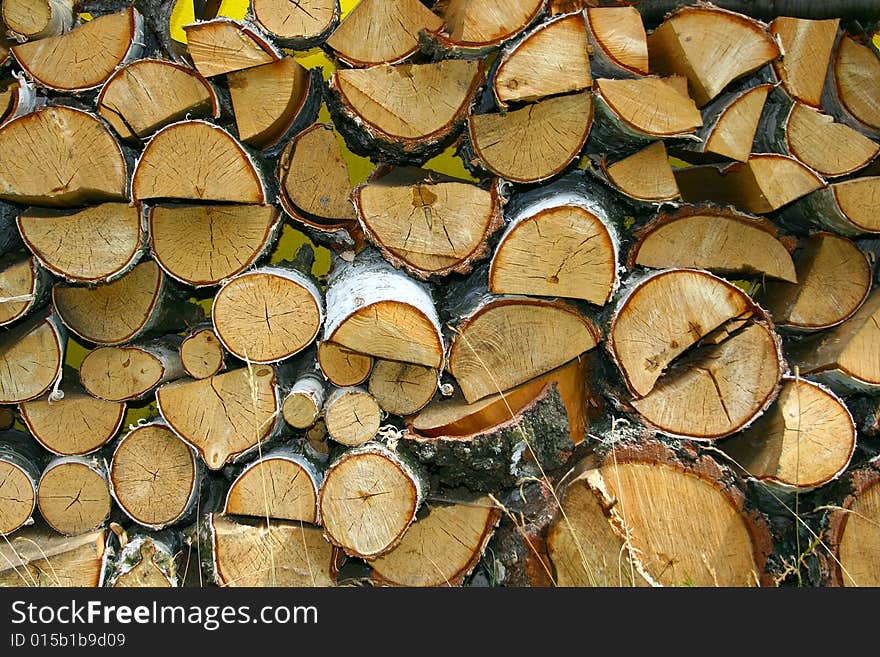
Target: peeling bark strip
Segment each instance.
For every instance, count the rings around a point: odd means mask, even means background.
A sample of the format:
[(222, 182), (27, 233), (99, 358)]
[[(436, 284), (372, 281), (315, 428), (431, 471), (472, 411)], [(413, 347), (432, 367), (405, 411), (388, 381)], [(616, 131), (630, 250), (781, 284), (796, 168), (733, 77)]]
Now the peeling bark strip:
[(139, 343), (122, 346), (111, 346), (99, 347), (87, 353), (80, 364), (79, 379), (84, 389), (91, 395), (97, 398), (117, 402), (143, 399), (152, 393), (160, 384), (183, 377), (184, 371), (179, 353), (182, 338), (177, 335), (168, 335)]
[(125, 543), (120, 545), (119, 552), (108, 566), (105, 585), (115, 587), (150, 587), (163, 588), (180, 586), (183, 574), (180, 566), (185, 553), (180, 534), (172, 530), (165, 530), (161, 532), (139, 534), (131, 537), (125, 536)]
[(33, 400), (48, 392), (58, 380), (62, 372), (67, 342), (67, 332), (57, 315), (50, 308), (12, 326), (0, 336), (0, 403), (13, 404)]
[(32, 515), (36, 507), (36, 492), (41, 473), (48, 459), (45, 455), (30, 439), (26, 433), (15, 430), (0, 431), (0, 536), (9, 535), (32, 521)]
[(3, 80), (0, 84), (0, 126), (14, 119), (29, 113), (46, 104), (46, 98), (38, 94), (35, 88), (23, 75), (20, 79)]
[(45, 521), (57, 532), (70, 536), (77, 536), (101, 527), (110, 516), (112, 503), (106, 470), (103, 464), (95, 458), (88, 458), (80, 456), (66, 456), (53, 459), (42, 472), (37, 489), (37, 502), (40, 514)]
[(108, 556), (106, 531), (101, 529), (74, 537), (62, 536), (41, 523), (31, 527), (24, 528), (0, 544), (0, 586), (21, 587), (101, 587)]

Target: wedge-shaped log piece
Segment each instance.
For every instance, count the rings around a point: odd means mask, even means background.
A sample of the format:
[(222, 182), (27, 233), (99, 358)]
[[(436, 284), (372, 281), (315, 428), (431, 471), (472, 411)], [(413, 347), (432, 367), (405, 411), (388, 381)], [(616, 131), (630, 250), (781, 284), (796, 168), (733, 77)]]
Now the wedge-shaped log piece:
[(637, 201), (656, 203), (675, 200), (680, 196), (665, 145), (662, 141), (657, 141), (633, 154), (611, 163), (601, 161), (602, 173), (618, 191)]
[(76, 210), (56, 210), (30, 207), (17, 218), (17, 226), (26, 246), (47, 270), (68, 281), (78, 283), (99, 283), (112, 281), (128, 272), (144, 254), (145, 232), (139, 208), (124, 203), (105, 203)]
[(194, 447), (211, 470), (220, 470), (224, 465), (243, 459), (257, 449), (258, 445), (274, 435), (280, 423), (280, 404), (277, 391), (274, 367), (266, 365), (243, 367), (202, 380), (183, 379), (160, 386), (156, 392), (156, 398), (160, 413), (172, 429)]
[(226, 353), (211, 325), (194, 327), (181, 342), (179, 352), (182, 366), (187, 375), (196, 379), (204, 379), (219, 373), (226, 368)]
[(533, 22), (544, 8), (546, 0), (444, 0), (435, 4), (434, 11), (440, 15), (446, 23), (442, 32), (432, 36), (442, 51), (448, 51), (454, 55), (479, 56), (487, 53), (494, 47), (515, 36)]
[(203, 469), (192, 448), (160, 421), (154, 421), (133, 429), (121, 438), (114, 450), (109, 472), (112, 495), (119, 506), (134, 522), (151, 529), (158, 530), (190, 519), (196, 507), (202, 483)]
[(0, 10), (0, 17), (7, 28), (20, 40), (35, 40), (62, 34), (71, 30), (74, 25), (73, 0), (6, 0)]
[(424, 31), (428, 34), (433, 34), (440, 30), (445, 22), (417, 0), (399, 0), (391, 4), (385, 0), (362, 0), (346, 16), (325, 43), (340, 60), (352, 66), (368, 66), (378, 64), (393, 64), (404, 60), (419, 51), (419, 32)]
[(558, 586), (706, 586), (738, 587), (771, 586), (773, 581), (768, 562), (773, 547), (769, 526), (760, 514), (748, 508), (746, 498), (733, 472), (706, 456), (677, 453), (657, 440), (647, 438), (634, 443), (617, 443), (608, 453), (593, 455), (579, 463), (560, 495), (562, 509), (548, 531), (547, 544)]
[(102, 526), (110, 516), (112, 501), (105, 467), (98, 459), (79, 456), (67, 456), (54, 458), (42, 472), (37, 489), (37, 502), (41, 517), (57, 532), (70, 536), (77, 536), (94, 530)]
[[(119, 145), (107, 127), (90, 113), (64, 106), (47, 106), (9, 122), (0, 128), (0, 199), (22, 204), (57, 206), (76, 206), (107, 201), (127, 200), (127, 164)], [(21, 148), (21, 144), (28, 144), (28, 148)]]
[(327, 316), (324, 325), (323, 340), (365, 355), (414, 363), (441, 369), (443, 365), (445, 348), (439, 319), (430, 290), (426, 285), (393, 268), (376, 250), (364, 250), (350, 263), (338, 258), (331, 270), (326, 291)]
[(196, 71), (186, 66), (165, 60), (147, 58), (134, 61), (117, 69), (103, 86), (97, 100), (97, 113), (108, 122), (123, 139), (130, 140), (145, 139), (166, 125), (188, 118), (218, 118), (220, 113), (219, 99), (213, 86)]
[(880, 192), (880, 176), (866, 175), (831, 183), (803, 197), (785, 210), (786, 219), (796, 225), (816, 225), (850, 237), (856, 237), (880, 233), (880, 219), (876, 213), (874, 200)]
[(500, 57), (492, 82), (492, 88), (499, 107), (506, 108), (509, 102), (538, 100), (544, 97), (586, 89), (592, 84), (585, 17), (582, 12), (558, 17), (542, 23), (506, 48)]
[(188, 52), (199, 72), (206, 78), (249, 68), (279, 60), (282, 56), (269, 37), (254, 25), (224, 17), (184, 25), (183, 29), (186, 34)]
[(166, 126), (154, 135), (142, 153), (133, 173), (131, 192), (133, 201), (174, 199), (253, 204), (267, 204), (267, 191), (256, 163), (235, 138), (222, 128), (202, 120), (186, 120)]
[(823, 330), (837, 325), (851, 317), (867, 298), (872, 286), (872, 269), (867, 256), (851, 240), (829, 232), (819, 232), (803, 238), (793, 256), (797, 274), (796, 282), (767, 281), (759, 297), (762, 307), (769, 311), (776, 325), (781, 328), (805, 331)]
[(115, 402), (142, 399), (163, 383), (180, 378), (184, 375), (179, 349), (181, 338), (175, 334), (132, 345), (99, 347), (87, 353), (80, 364), (79, 373), (80, 381), (87, 393), (97, 398)]
[(377, 360), (370, 377), (368, 391), (386, 413), (403, 416), (417, 412), (430, 402), (438, 388), (438, 373), (436, 369), (414, 364), (388, 360)]
[(61, 375), (67, 341), (67, 332), (56, 314), (50, 310), (44, 310), (12, 326), (0, 336), (0, 403), (11, 404), (28, 401), (38, 398), (49, 390)]
[(249, 7), (255, 21), (271, 35), (278, 42), (290, 48), (304, 50), (322, 43), (339, 23), (340, 13), (340, 0), (298, 0), (294, 2), (287, 0), (254, 0)]
[(147, 209), (151, 250), (158, 264), (172, 277), (182, 282), (196, 287), (213, 286), (241, 273), (255, 264), (274, 246), (281, 227), (281, 217), (278, 208), (272, 205), (185, 205), (178, 204), (152, 206)]
[(46, 465), (47, 458), (26, 433), (15, 430), (0, 431), (0, 536), (6, 536), (26, 525), (33, 523), (32, 515), (36, 509), (37, 488), (41, 473)]
[(425, 587), (448, 586), (460, 586), (465, 578), (472, 573), (481, 558), (499, 520), (501, 513), (488, 496), (451, 504), (429, 503), (424, 506), (426, 515), (419, 517), (407, 531), (400, 543), (392, 550), (368, 563), (373, 568), (370, 577), (375, 584), (386, 586)]
[(746, 163), (734, 163), (726, 166), (704, 165), (675, 169), (674, 174), (684, 201), (690, 203), (707, 201), (723, 205), (732, 205), (747, 213), (762, 214), (772, 212), (808, 194), (824, 187), (825, 183), (816, 173), (792, 157), (775, 154), (752, 154)]
[(470, 271), (473, 262), (486, 256), (488, 238), (500, 227), (502, 200), (497, 179), (487, 189), (469, 182), (424, 170), (409, 168), (379, 168), (368, 182), (354, 189), (353, 197), (359, 220), (366, 236), (383, 254), (388, 261), (420, 279)]
[(593, 7), (587, 6), (586, 11), (589, 41), (592, 51), (590, 55), (591, 66), (595, 75), (599, 77), (628, 77), (649, 75), (649, 63), (646, 31), (641, 15), (636, 7)]
[(337, 442), (350, 447), (361, 445), (373, 439), (378, 432), (383, 416), (382, 410), (374, 397), (363, 387), (348, 387), (334, 389), (327, 398), (323, 412), (328, 436)]
[(769, 31), (779, 40), (783, 55), (772, 62), (773, 68), (785, 91), (793, 98), (815, 108), (819, 108), (831, 56), (839, 28), (840, 19), (813, 20), (780, 15), (769, 24)]
[(699, 440), (714, 440), (732, 434), (754, 421), (775, 399), (784, 368), (780, 342), (762, 309), (737, 287), (703, 270), (687, 269), (667, 269), (630, 282), (613, 315), (606, 347), (622, 373), (626, 385), (634, 396), (631, 403), (644, 422), (668, 435)]
[(789, 246), (784, 242), (775, 226), (767, 219), (709, 205), (684, 206), (673, 212), (660, 211), (654, 219), (635, 233), (636, 241), (631, 248), (628, 259), (629, 270), (638, 265), (655, 269), (683, 267), (705, 269), (717, 274), (777, 279), (793, 284), (798, 280)]
[(745, 15), (716, 8), (699, 6), (682, 8), (667, 16), (663, 23), (648, 36), (648, 47), (652, 71), (665, 75), (683, 75), (688, 78), (689, 93), (701, 108), (714, 98), (732, 81), (750, 74), (781, 55), (780, 47), (764, 24)]
[(74, 537), (60, 535), (42, 523), (21, 530), (0, 545), (0, 586), (25, 587), (84, 587), (93, 588), (101, 586), (106, 565), (107, 551), (107, 531), (101, 529)]
[(469, 142), (472, 150), (471, 165), (479, 166), (509, 181), (527, 183), (544, 181), (561, 172), (575, 160), (583, 148), (593, 123), (593, 101), (589, 91), (545, 99), (518, 109), (503, 113), (473, 114), (468, 118)]
[(520, 195), (511, 200), (507, 208), (508, 222), (495, 250), (489, 269), (489, 291), (495, 294), (514, 294), (582, 299), (600, 306), (607, 302), (619, 284), (617, 272), (619, 240), (612, 218), (616, 206), (611, 194), (599, 185), (584, 178), (566, 178), (559, 181)]
[(293, 522), (249, 522), (239, 519), (234, 520), (218, 514), (208, 514), (201, 526), (202, 544), (211, 547), (203, 557), (203, 568), (209, 580), (220, 586), (253, 587), (326, 587), (335, 585), (333, 546), (324, 538), (320, 529)]
[(51, 277), (32, 255), (23, 253), (11, 253), (0, 258), (0, 327), (12, 325), (46, 303), (48, 298), (47, 293), (51, 286)]
[(231, 484), (225, 500), (224, 514), (249, 516), (285, 520), (297, 520), (312, 524), (318, 524), (317, 507), (317, 497), (322, 475), (313, 464), (300, 454), (287, 447), (280, 447), (266, 453), (259, 459), (247, 465)]
[(880, 57), (872, 46), (862, 43), (851, 36), (841, 34), (832, 57), (830, 72), (830, 80), (823, 91), (822, 106), (825, 111), (853, 127), (874, 137), (880, 136)]
[(330, 96), (328, 106), (335, 123), (353, 152), (366, 156), (375, 154), (376, 149), (385, 154), (387, 159), (418, 163), (426, 160), (445, 145), (456, 133), (463, 123), (470, 105), (483, 80), (483, 63), (479, 60), (449, 60), (418, 64), (380, 65), (365, 69), (344, 69), (334, 72), (330, 80)]
[(317, 353), (317, 360), (322, 373), (330, 383), (338, 387), (356, 386), (365, 382), (368, 378), (375, 362), (372, 356), (352, 351), (333, 342), (323, 340), (318, 344)]
[(41, 39), (13, 46), (11, 52), (21, 67), (38, 83), (52, 90), (67, 92), (77, 92), (95, 88), (104, 83), (120, 65), (139, 57), (143, 49), (144, 37), (144, 22), (140, 12), (130, 7), (122, 11), (102, 16), (81, 24), (66, 34)]
[(760, 419), (748, 429), (719, 443), (720, 448), (746, 476), (790, 490), (807, 491), (827, 484), (840, 476), (849, 466), (856, 447), (856, 429), (851, 415), (845, 404), (829, 390), (818, 384), (799, 378), (785, 377), (778, 399)]
[(52, 300), (60, 318), (69, 329), (83, 339), (98, 345), (119, 345), (133, 340), (177, 331), (197, 322), (204, 315), (201, 308), (178, 297), (179, 292), (173, 289), (171, 283), (155, 261), (147, 260), (138, 264), (129, 272), (115, 281), (95, 287), (77, 286), (58, 283), (52, 288)]

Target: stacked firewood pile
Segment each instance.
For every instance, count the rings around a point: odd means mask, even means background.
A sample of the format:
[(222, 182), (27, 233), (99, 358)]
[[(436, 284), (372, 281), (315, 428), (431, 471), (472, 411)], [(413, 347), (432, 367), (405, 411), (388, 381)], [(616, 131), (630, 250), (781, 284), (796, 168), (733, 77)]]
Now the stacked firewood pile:
[[(0, 547), (0, 583), (15, 586), (316, 586), (355, 584), (403, 586), (821, 586), (880, 585), (880, 463), (874, 458), (880, 423), (880, 296), (875, 280), (880, 197), (880, 57), (871, 39), (877, 7), (795, 2), (787, 15), (767, 15), (756, 3), (614, 3), (567, 0), (362, 0), (343, 17), (335, 0), (252, 0), (246, 21), (224, 18), (199, 2), (183, 43), (170, 37), (170, 1), (3, 0), (0, 99)], [(372, 161), (373, 174), (359, 182), (349, 169), (352, 154)], [(291, 227), (309, 237), (304, 247), (285, 249), (278, 237)], [(318, 48), (333, 67), (306, 68), (300, 55)], [(456, 176), (433, 163), (451, 153), (462, 165)], [(333, 255), (329, 273), (314, 264), (321, 248)], [(70, 358), (73, 343), (88, 348), (83, 358)]]

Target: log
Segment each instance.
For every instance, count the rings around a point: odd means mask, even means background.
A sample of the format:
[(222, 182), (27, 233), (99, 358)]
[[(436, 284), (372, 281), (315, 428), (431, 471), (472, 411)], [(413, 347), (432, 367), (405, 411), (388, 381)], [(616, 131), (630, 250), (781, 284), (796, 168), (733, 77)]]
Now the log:
[(41, 473), (48, 459), (27, 434), (14, 429), (0, 432), (0, 504), (0, 535), (6, 536), (15, 532), (23, 526), (33, 524), (34, 520), (32, 516), (36, 508), (37, 488)]
[(162, 385), (156, 391), (156, 400), (160, 414), (175, 433), (182, 437), (195, 448), (210, 470), (219, 470), (227, 464), (246, 459), (268, 440), (276, 436), (281, 424), (274, 366), (262, 365), (253, 368), (241, 367), (201, 380), (182, 379)]
[(0, 586), (23, 587), (97, 587), (101, 585), (109, 553), (107, 547), (107, 531), (102, 529), (74, 537), (63, 536), (51, 530), (43, 523), (25, 528), (0, 544)]
[(14, 404), (30, 401), (47, 393), (60, 380), (67, 342), (67, 332), (56, 314), (49, 307), (10, 328), (0, 336), (0, 404)]
[(680, 195), (664, 143), (661, 139), (630, 155), (612, 162), (599, 157), (599, 164), (602, 175), (617, 191), (637, 202), (657, 204), (678, 199)]
[(179, 437), (162, 421), (153, 419), (132, 429), (120, 438), (114, 448), (109, 469), (109, 477), (113, 498), (120, 509), (133, 521), (144, 527), (155, 530), (186, 522), (194, 517), (204, 474), (204, 468), (192, 447)]
[(439, 372), (434, 368), (398, 361), (379, 359), (375, 364), (370, 375), (368, 391), (385, 413), (400, 416), (406, 416), (418, 412), (430, 402), (438, 388)]
[(880, 187), (880, 175), (864, 175), (830, 183), (812, 192), (798, 200), (783, 212), (784, 219), (790, 223), (803, 226), (805, 224), (829, 229), (843, 236), (856, 237), (880, 233), (880, 224), (876, 219), (872, 201)]
[(40, 515), (53, 530), (68, 536), (81, 535), (102, 527), (110, 516), (112, 503), (105, 466), (96, 457), (62, 456), (53, 459), (43, 470), (37, 488), (37, 502)]
[(10, 325), (20, 320), (47, 303), (52, 282), (51, 276), (39, 263), (36, 258), (27, 254), (9, 254), (0, 257), (0, 327)]
[[(151, 138), (135, 166), (131, 186), (132, 201), (195, 200), (220, 203), (224, 202), (261, 205), (268, 203), (268, 191), (257, 162), (230, 133), (220, 127), (203, 120), (185, 120), (165, 126)], [(187, 163), (187, 176), (181, 176), (177, 168), (182, 160)]]
[(181, 342), (179, 349), (180, 360), (186, 375), (195, 379), (205, 379), (220, 373), (226, 369), (226, 353), (211, 325), (207, 324), (192, 328)]
[(481, 558), (502, 514), (487, 496), (453, 503), (425, 503), (418, 517), (395, 548), (368, 562), (371, 568), (371, 580), (375, 585), (413, 587), (461, 586), (463, 581), (471, 574)]
[(182, 584), (183, 574), (179, 571), (182, 552), (182, 541), (179, 534), (170, 530), (159, 532), (145, 532), (140, 529), (138, 534), (130, 537), (126, 534), (115, 558), (108, 566), (105, 585), (112, 587), (146, 587), (159, 588), (176, 587)]
[(799, 331), (820, 331), (838, 325), (851, 317), (867, 298), (872, 286), (872, 268), (867, 256), (855, 243), (848, 239), (823, 230), (803, 238), (793, 256), (797, 272), (796, 281), (767, 281), (758, 298), (762, 306), (770, 312), (777, 327), (784, 330)]
[(5, 0), (0, 17), (5, 25), (13, 34), (17, 41), (36, 40), (65, 33), (71, 30), (74, 25), (73, 2), (69, 0), (48, 0), (44, 1), (26, 0)]
[(311, 347), (300, 355), (290, 386), (284, 390), (284, 398), (282, 404), (282, 414), (286, 423), (297, 429), (306, 429), (314, 425), (322, 412), (327, 395), (327, 385), (318, 365), (316, 348)]
[(212, 84), (196, 71), (182, 64), (160, 59), (145, 58), (136, 60), (118, 68), (103, 85), (96, 101), (97, 113), (108, 122), (122, 139), (132, 141), (147, 139), (160, 129), (172, 123), (188, 118), (220, 118), (220, 104), (218, 95)]
[(838, 120), (874, 138), (880, 136), (880, 80), (880, 59), (875, 48), (868, 44), (861, 42), (852, 36), (839, 32), (832, 56), (829, 72), (829, 79), (823, 90), (822, 101), (822, 108)]
[(584, 10), (587, 17), (588, 38), (591, 49), (590, 58), (591, 69), (596, 77), (613, 78), (638, 77), (650, 74), (646, 31), (638, 8), (629, 6), (621, 7), (597, 7), (587, 6)]
[(202, 545), (202, 567), (207, 580), (221, 586), (260, 587), (323, 587), (336, 585), (333, 570), (333, 546), (323, 537), (320, 529), (297, 522), (247, 522), (242, 519), (233, 520), (222, 515), (208, 514), (200, 524), (200, 541)]
[(76, 93), (94, 89), (105, 83), (119, 66), (140, 57), (143, 51), (144, 37), (144, 18), (133, 6), (120, 11), (102, 16), (80, 24), (65, 34), (43, 38), (13, 46), (10, 50), (18, 65), (39, 84), (51, 90)]
[(821, 99), (832, 51), (834, 47), (840, 23), (840, 18), (830, 18), (823, 20), (807, 19), (781, 14), (769, 23), (769, 31), (779, 40), (782, 56), (771, 63), (776, 76), (789, 96), (813, 108), (821, 107)]
[(501, 224), (501, 209), (503, 205), (499, 180), (492, 180), (487, 188), (459, 179), (422, 169), (379, 167), (365, 184), (357, 186), (351, 194), (360, 225), (368, 240), (381, 251), (386, 260), (398, 268), (402, 267), (410, 274), (423, 280), (453, 273), (468, 273), (475, 262), (485, 257), (488, 250), (488, 240)]
[[(748, 426), (775, 400), (785, 367), (781, 351), (781, 342), (764, 311), (737, 287), (703, 270), (671, 269), (652, 273), (628, 284), (613, 312), (605, 347), (621, 373), (632, 397), (629, 402), (642, 421), (654, 429), (669, 436), (709, 441), (725, 437)], [(660, 311), (674, 307), (676, 312)]]
[(181, 378), (185, 374), (179, 352), (182, 339), (174, 334), (128, 345), (99, 347), (87, 353), (80, 364), (79, 379), (86, 392), (96, 398), (114, 402), (134, 401), (146, 398), (161, 384)]
[(363, 67), (380, 64), (393, 64), (401, 62), (416, 54), (420, 48), (420, 33), (435, 34), (445, 23), (418, 0), (400, 0), (392, 4), (379, 0), (361, 0), (346, 16), (325, 42), (340, 61), (354, 67)]
[(376, 442), (347, 450), (328, 467), (319, 494), (319, 513), (322, 520), (324, 537), (350, 556), (371, 559), (386, 553), (398, 544), (413, 521), (424, 497), (425, 489), (418, 472), (387, 447)]
[(742, 483), (730, 469), (682, 444), (676, 448), (647, 436), (635, 441), (615, 440), (613, 447), (580, 460), (559, 494), (562, 509), (548, 532), (547, 543), (557, 586), (728, 586), (737, 587), (772, 586), (769, 558), (773, 547), (767, 520), (748, 506)]
[(324, 406), (323, 414), (328, 436), (336, 442), (349, 447), (359, 446), (373, 439), (377, 434), (384, 415), (377, 401), (366, 389), (359, 387), (348, 387), (346, 388), (337, 388), (330, 392)]
[(262, 27), (272, 38), (275, 42), (288, 48), (305, 50), (323, 43), (338, 26), (340, 18), (340, 0), (299, 0), (293, 3), (286, 0), (253, 0), (249, 9), (255, 23)]
[(463, 126), (467, 112), (483, 79), (483, 62), (470, 60), (445, 60), (437, 62), (418, 64), (379, 65), (365, 69), (345, 69), (334, 71), (329, 81), (327, 105), (334, 123), (352, 152), (365, 157), (379, 152), (387, 163), (420, 165), (447, 146)]
[(269, 36), (263, 30), (248, 22), (235, 20), (225, 17), (218, 17), (209, 20), (199, 21), (182, 26), (187, 38), (187, 51), (199, 73), (208, 78), (265, 64), (281, 59), (282, 55)]
[[(69, 207), (101, 202), (127, 200), (127, 164), (120, 146), (107, 127), (91, 113), (64, 106), (47, 106), (2, 125), (0, 132), (0, 199), (22, 204)], [(45, 170), (53, 171), (51, 176), (34, 175)], [(31, 148), (19, 149), (21, 143), (31, 144)]]
[(637, 265), (654, 269), (675, 268), (699, 268), (724, 276), (759, 277), (769, 285), (778, 280), (793, 285), (800, 279), (790, 252), (795, 246), (795, 240), (782, 235), (772, 222), (764, 218), (706, 204), (683, 206), (673, 211), (660, 210), (648, 223), (638, 228), (633, 234), (634, 240), (627, 257), (627, 268), (632, 271)]
[(33, 207), (27, 209), (17, 218), (17, 225), (24, 243), (44, 267), (57, 277), (72, 283), (91, 284), (110, 282), (126, 274), (142, 257), (145, 251), (146, 233), (139, 208), (122, 203), (101, 203), (101, 204), (74, 210), (61, 210)]
[(583, 148), (593, 124), (593, 100), (589, 91), (545, 99), (505, 113), (471, 113), (468, 118), (468, 138), (461, 156), (470, 167), (487, 171), (511, 182), (528, 183), (542, 182), (560, 173), (573, 163)]
[(779, 45), (769, 32), (766, 25), (745, 15), (709, 6), (690, 6), (681, 8), (667, 16), (660, 25), (647, 36), (648, 48), (652, 71), (662, 75), (682, 75), (688, 78), (688, 90), (698, 107), (703, 107), (719, 94), (729, 83), (756, 71), (764, 65), (777, 59), (782, 54)]
[(849, 466), (856, 448), (856, 429), (852, 416), (843, 401), (824, 386), (796, 377), (785, 377), (777, 401), (746, 431), (719, 442), (719, 448), (731, 458), (735, 468), (747, 477), (791, 491), (805, 492), (828, 484), (842, 475)]
[(52, 287), (52, 302), (65, 326), (81, 338), (97, 345), (119, 345), (135, 340), (178, 331), (199, 322), (204, 317), (202, 308), (182, 298), (181, 290), (177, 289), (153, 260), (144, 260), (117, 280), (96, 287), (74, 286), (59, 282)]
[(228, 491), (223, 509), (223, 515), (247, 516), (281, 520), (300, 521), (314, 525), (319, 524), (317, 501), (319, 488), (324, 473), (291, 445), (286, 444), (267, 452), (244, 468), (232, 482)]
[(338, 387), (358, 386), (368, 380), (373, 367), (374, 361), (372, 356), (355, 352), (333, 342), (323, 340), (318, 343), (317, 356), (319, 367), (325, 378), (332, 384)]

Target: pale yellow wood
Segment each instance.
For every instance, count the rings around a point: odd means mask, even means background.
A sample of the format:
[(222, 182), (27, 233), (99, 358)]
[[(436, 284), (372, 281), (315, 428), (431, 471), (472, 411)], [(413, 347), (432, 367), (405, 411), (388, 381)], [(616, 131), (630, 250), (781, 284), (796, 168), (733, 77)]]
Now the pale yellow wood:
[(3, 24), (18, 34), (29, 38), (37, 36), (49, 27), (52, 17), (52, 6), (48, 0), (6, 0), (1, 7)]
[(782, 16), (774, 19), (769, 26), (770, 32), (779, 39), (783, 56), (773, 62), (773, 67), (783, 86), (790, 96), (813, 107), (819, 107), (829, 64), (839, 25), (841, 19), (813, 20)]
[(847, 125), (834, 122), (834, 118), (800, 103), (795, 103), (789, 118), (786, 130), (786, 141), (789, 152), (799, 160), (819, 173), (828, 177), (835, 177), (851, 173), (864, 167), (880, 153), (880, 145)]
[(368, 390), (383, 410), (387, 413), (404, 416), (417, 412), (429, 402), (438, 388), (438, 373), (436, 369), (414, 364), (388, 360), (378, 360), (371, 373)]
[(382, 410), (374, 397), (365, 390), (358, 388), (339, 389), (331, 394), (325, 404), (323, 413), (327, 431), (329, 436), (338, 443), (350, 447), (361, 445), (375, 437), (378, 432), (382, 418)]
[(494, 45), (512, 36), (527, 26), (537, 15), (544, 5), (543, 0), (448, 0), (435, 9), (446, 21), (445, 33), (453, 44), (473, 46)]
[(106, 545), (106, 532), (102, 529), (75, 537), (61, 536), (42, 524), (37, 526), (24, 528), (9, 538), (9, 544), (5, 541), (0, 542), (0, 587), (97, 587), (101, 585)]
[(222, 346), (212, 329), (204, 329), (194, 333), (183, 340), (180, 347), (180, 357), (185, 371), (194, 378), (201, 379), (207, 378), (218, 373), (223, 369), (225, 354)]
[[(37, 279), (37, 271), (34, 259), (30, 257), (19, 257), (0, 265), (0, 325), (5, 326), (24, 316), (27, 310), (33, 306)], [(20, 299), (15, 301), (10, 299)]]
[(35, 507), (36, 498), (34, 484), (26, 472), (16, 464), (5, 460), (0, 460), (0, 536), (6, 535), (16, 531), (30, 519)]
[(315, 484), (307, 470), (294, 460), (278, 457), (267, 456), (241, 474), (232, 484), (227, 495), (224, 511), (227, 514), (286, 520), (298, 520), (313, 524), (317, 524), (317, 490)]
[(293, 427), (299, 429), (303, 429), (308, 428), (314, 425), (319, 416), (322, 409), (316, 406), (315, 400), (311, 395), (299, 392), (291, 392), (284, 400), (282, 404), (282, 414), (286, 422)]
[(139, 561), (128, 570), (116, 577), (112, 584), (113, 587), (168, 588), (172, 586), (172, 582), (169, 576), (157, 560), (159, 554), (151, 538), (147, 538), (141, 543), (138, 553)]
[(868, 46), (860, 43), (850, 36), (844, 36), (840, 41), (833, 63), (835, 87), (841, 103), (857, 120), (872, 129), (880, 129), (880, 57)]
[(857, 227), (865, 231), (874, 232), (880, 231), (880, 217), (876, 211), (877, 198), (880, 193), (880, 176), (863, 176), (837, 183), (831, 185), (833, 196), (844, 216)]
[(808, 372), (815, 369), (819, 370), (831, 366), (836, 366), (844, 372), (862, 381), (872, 384), (880, 384), (880, 361), (872, 356), (880, 346), (880, 295), (872, 293), (852, 318), (830, 331), (801, 366), (802, 371)]
[(80, 381), (87, 392), (97, 398), (115, 402), (140, 398), (159, 384), (165, 373), (165, 367), (158, 357), (146, 350), (135, 347), (121, 346), (105, 346), (91, 350), (84, 356), (79, 369)]
[(101, 526), (110, 515), (112, 502), (107, 481), (101, 474), (84, 463), (72, 461), (56, 465), (47, 470), (41, 477), (37, 491), (37, 499), (40, 515), (51, 527), (60, 533), (74, 536), (91, 531)]
[(43, 394), (53, 385), (61, 371), (65, 346), (55, 328), (49, 320), (42, 319), (32, 322), (26, 319), (24, 325), (18, 324), (0, 337), (0, 403), (16, 403), (31, 400)]
[(586, 11), (592, 33), (598, 46), (602, 49), (605, 56), (617, 65), (638, 75), (647, 75), (649, 71), (649, 62), (646, 31), (641, 16), (636, 7), (587, 7)]
[(679, 192), (665, 146), (662, 141), (657, 141), (643, 149), (606, 167), (605, 172), (613, 184), (626, 195), (639, 200), (651, 202), (670, 201), (679, 198)]
[(861, 491), (850, 507), (846, 516), (845, 525), (838, 550), (840, 565), (844, 572), (843, 581), (844, 586), (875, 587), (880, 586), (880, 563), (868, 556), (875, 554), (880, 547), (880, 486), (876, 482)]
[(122, 424), (126, 408), (124, 403), (102, 400), (80, 391), (72, 390), (65, 384), (65, 394), (62, 399), (50, 402), (47, 396), (20, 404), (19, 408), (24, 422), (35, 439), (47, 449), (54, 453), (62, 455), (79, 455), (91, 453), (108, 443), (115, 435)]
[(356, 386), (367, 380), (373, 367), (373, 360), (372, 356), (351, 351), (335, 343), (327, 341), (322, 341), (318, 344), (317, 355), (318, 362), (324, 376), (333, 384), (339, 387)]
[(194, 23), (183, 26), (187, 41), (187, 49), (198, 71), (207, 78), (248, 68), (275, 61), (281, 57), (273, 46), (252, 30), (234, 21), (222, 18), (213, 20)]
[(705, 140), (704, 151), (742, 162), (748, 161), (767, 96), (772, 87), (771, 85), (759, 85), (739, 95), (722, 113)]
[(338, 4), (337, 0), (252, 0), (250, 7), (256, 21), (270, 33), (283, 39), (304, 39), (316, 37), (324, 33), (331, 25), (336, 15)]
[(657, 137), (671, 137), (692, 133), (702, 125), (702, 116), (692, 100), (682, 94), (672, 85), (662, 78), (652, 77), (634, 79), (623, 79), (619, 80), (604, 78), (595, 80), (594, 85), (597, 92), (615, 114), (629, 127), (645, 134)]

